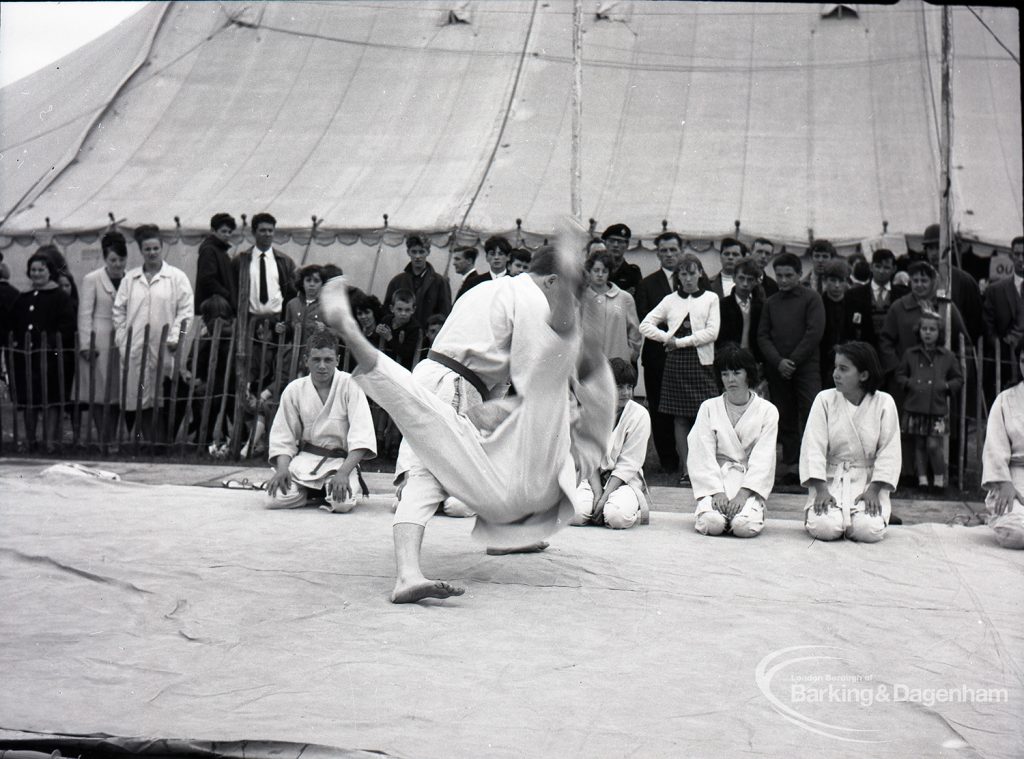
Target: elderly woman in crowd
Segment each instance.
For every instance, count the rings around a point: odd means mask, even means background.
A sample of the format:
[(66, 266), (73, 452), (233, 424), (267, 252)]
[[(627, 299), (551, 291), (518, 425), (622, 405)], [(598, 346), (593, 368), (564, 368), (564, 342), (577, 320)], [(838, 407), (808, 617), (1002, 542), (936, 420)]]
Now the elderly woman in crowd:
[(32, 288), (17, 297), (3, 324), (3, 334), (12, 333), (12, 388), (16, 406), (23, 411), (28, 448), (35, 448), (37, 443), (37, 426), (40, 413), (44, 415), (44, 437), (51, 452), (60, 441), (61, 406), (68, 399), (61, 381), (64, 366), (58, 347), (73, 350), (75, 316), (72, 300), (58, 284), (59, 269), (47, 252), (40, 249), (27, 261), (27, 274)]
[[(988, 523), (994, 532), (997, 541), (1003, 548), (1024, 549), (1024, 380), (997, 395), (989, 414), (983, 453), (982, 485), (988, 492), (986, 499), (989, 517)], [(1024, 377), (1024, 351), (1017, 347), (1017, 358), (1020, 371), (1018, 376)]]
[[(641, 322), (640, 331), (644, 337), (665, 344), (666, 357), (659, 411), (674, 417), (675, 437), (681, 465), (685, 466), (688, 448), (687, 437), (702, 403), (719, 393), (713, 374), (714, 344), (720, 329), (719, 297), (707, 288), (707, 281), (700, 261), (695, 255), (687, 254), (681, 257), (676, 276), (675, 291), (664, 298)], [(679, 481), (680, 486), (690, 486), (690, 478), (684, 470)]]
[(78, 310), (79, 360), (77, 402), (88, 405), (100, 441), (110, 441), (119, 416), (119, 400), (120, 360), (113, 341), (113, 305), (116, 294), (125, 275), (127, 256), (127, 244), (121, 232), (113, 231), (105, 234), (101, 240), (101, 244), (104, 266), (87, 274), (83, 279)]
[[(134, 236), (142, 254), (143, 265), (127, 272), (115, 298), (112, 312), (116, 343), (126, 365), (126, 382), (122, 390), (124, 408), (129, 429), (134, 429), (137, 414), (141, 411), (141, 432), (148, 437), (155, 422), (158, 432), (163, 430), (156, 396), (157, 390), (170, 381), (174, 366), (174, 356), (184, 324), (194, 316), (193, 289), (184, 272), (166, 263), (159, 229), (154, 225), (144, 225), (136, 229)], [(146, 336), (147, 325), (149, 329), (148, 342)], [(166, 335), (161, 334), (166, 326)]]
[(598, 337), (605, 356), (609, 359), (619, 358), (634, 365), (638, 359), (643, 338), (640, 333), (635, 302), (630, 294), (609, 281), (612, 263), (611, 254), (598, 249), (588, 254), (585, 263), (588, 284), (582, 295), (582, 323), (585, 329), (592, 330)]

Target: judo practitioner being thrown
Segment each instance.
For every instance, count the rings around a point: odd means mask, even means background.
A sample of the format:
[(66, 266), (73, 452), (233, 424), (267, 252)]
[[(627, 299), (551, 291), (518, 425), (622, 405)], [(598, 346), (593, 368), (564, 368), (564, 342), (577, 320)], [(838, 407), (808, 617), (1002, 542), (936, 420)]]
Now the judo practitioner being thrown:
[[(504, 306), (494, 297), (495, 308), (507, 308), (512, 320), (508, 348), (509, 376), (517, 391), (516, 396), (480, 402), (461, 413), (414, 379), (412, 374), (378, 351), (365, 338), (351, 311), (343, 278), (327, 282), (321, 295), (324, 321), (341, 335), (359, 366), (352, 375), (361, 388), (390, 414), (419, 459), (445, 492), (468, 504), (477, 514), (473, 535), (490, 545), (511, 548), (534, 544), (566, 525), (572, 517), (577, 469), (586, 478), (599, 464), (612, 424), (616, 390), (607, 363), (589, 335), (585, 350), (578, 320), (581, 266), (566, 249), (543, 248), (534, 256), (531, 272), (501, 285), (514, 288)], [(447, 582), (425, 578), (419, 567), (419, 552), (425, 525), (397, 521), (394, 526), (397, 577), (391, 600), (398, 603), (461, 595), (464, 590)], [(489, 321), (488, 305), (468, 296), (458, 302), (438, 339), (467, 319)], [(489, 346), (477, 347), (486, 355)]]
[(292, 381), (283, 391), (279, 408), (272, 424), (269, 442), (269, 459), (276, 471), (267, 485), (267, 507), (272, 509), (297, 508), (306, 505), (311, 494), (323, 491), (326, 498), (319, 499), (323, 511), (348, 512), (357, 505), (359, 490), (365, 496), (368, 492), (359, 477), (358, 463), (376, 456), (376, 438), (369, 405), (363, 391), (354, 383), (351, 375), (338, 370), (338, 346), (336, 338), (330, 333), (321, 330), (310, 338), (306, 363), (310, 375)]

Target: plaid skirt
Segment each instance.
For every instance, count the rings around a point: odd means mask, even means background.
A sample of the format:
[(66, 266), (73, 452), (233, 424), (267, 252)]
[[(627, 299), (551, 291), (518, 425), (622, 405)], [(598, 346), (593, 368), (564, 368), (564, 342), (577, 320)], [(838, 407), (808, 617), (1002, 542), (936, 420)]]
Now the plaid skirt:
[(715, 381), (712, 367), (700, 365), (696, 347), (689, 347), (667, 352), (659, 406), (658, 411), (665, 414), (694, 419), (702, 403), (709, 398), (719, 395), (720, 391)]
[(930, 436), (945, 436), (949, 434), (948, 421), (946, 415), (934, 415), (908, 412), (904, 411), (901, 418), (901, 432), (906, 435), (929, 437)]

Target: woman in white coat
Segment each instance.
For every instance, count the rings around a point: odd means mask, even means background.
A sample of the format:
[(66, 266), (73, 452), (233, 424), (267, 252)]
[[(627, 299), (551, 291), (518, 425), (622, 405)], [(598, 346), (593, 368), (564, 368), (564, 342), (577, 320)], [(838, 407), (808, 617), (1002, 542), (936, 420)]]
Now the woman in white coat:
[(774, 405), (756, 395), (751, 389), (758, 381), (757, 363), (750, 351), (729, 344), (715, 357), (715, 371), (721, 378), (725, 393), (703, 402), (689, 436), (688, 469), (696, 502), (695, 529), (701, 534), (714, 536), (729, 532), (738, 537), (756, 537), (763, 530), (765, 503), (773, 487), (776, 459), (776, 445), (779, 414)]
[(77, 403), (88, 405), (100, 442), (109, 442), (118, 420), (119, 410), (120, 357), (114, 347), (113, 306), (116, 294), (125, 274), (127, 259), (127, 244), (121, 232), (112, 231), (105, 234), (101, 241), (104, 266), (87, 274), (83, 279), (79, 295), (78, 317), (79, 353)]
[[(160, 409), (156, 407), (156, 390), (163, 387), (172, 374), (182, 326), (194, 316), (193, 289), (185, 273), (165, 262), (159, 229), (154, 225), (142, 225), (134, 233), (143, 258), (144, 264), (127, 272), (114, 300), (113, 315), (116, 342), (122, 358), (128, 364), (126, 386), (121, 388), (128, 430), (133, 429), (137, 412), (141, 411), (141, 433), (148, 437), (155, 420), (157, 430), (165, 432), (164, 425), (160, 424)], [(165, 325), (168, 329), (164, 343), (159, 342)], [(162, 377), (156, 377), (162, 354)], [(144, 341), (147, 324), (150, 332), (148, 344)], [(132, 332), (130, 347), (127, 342), (129, 328)]]
[[(686, 467), (687, 458), (687, 436), (703, 402), (719, 393), (713, 372), (714, 346), (720, 327), (719, 299), (716, 293), (706, 289), (703, 268), (695, 254), (682, 255), (676, 274), (676, 290), (664, 298), (640, 323), (640, 332), (644, 337), (665, 344), (666, 356), (661, 396), (658, 411), (674, 417), (675, 438), (681, 466)], [(679, 481), (680, 486), (689, 486), (691, 481), (684, 470)]]

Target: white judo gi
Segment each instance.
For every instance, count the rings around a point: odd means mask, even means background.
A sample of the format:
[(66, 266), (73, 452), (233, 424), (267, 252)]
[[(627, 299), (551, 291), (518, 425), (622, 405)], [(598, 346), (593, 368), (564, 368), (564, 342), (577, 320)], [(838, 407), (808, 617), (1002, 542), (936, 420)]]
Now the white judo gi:
[[(615, 403), (615, 388), (609, 367), (602, 364), (585, 380), (573, 382), (580, 343), (579, 334), (559, 335), (547, 324), (549, 310), (546, 298), (530, 277), (511, 277), (513, 329), (509, 346), (511, 379), (518, 393), (513, 397), (486, 401), (461, 412), (414, 379), (412, 374), (381, 354), (370, 371), (358, 368), (353, 376), (363, 390), (389, 413), (416, 454), (415, 467), (432, 476), (442, 494), (451, 495), (471, 506), (477, 514), (473, 535), (491, 546), (520, 546), (541, 540), (570, 522), (577, 485), (576, 470), (587, 476), (598, 466), (611, 430)], [(412, 486), (419, 480), (412, 469), (395, 518), (399, 522)], [(487, 285), (480, 285), (461, 298), (449, 319), (457, 316), (458, 307)], [(572, 383), (575, 397), (575, 408), (569, 391)], [(430, 497), (434, 506), (443, 499)]]
[[(431, 346), (432, 350), (463, 365), (477, 376), (484, 387), (484, 394), (464, 377), (450, 368), (430, 359), (419, 362), (412, 371), (413, 379), (461, 414), (486, 400), (501, 397), (506, 393), (509, 381), (509, 362), (515, 310), (542, 309), (545, 314), (549, 311), (546, 298), (529, 277), (501, 277), (481, 284), (466, 292), (457, 302)], [(472, 508), (452, 497), (423, 465), (409, 441), (403, 438), (396, 463), (395, 480), (405, 476), (393, 523), (412, 523), (424, 526), (433, 516), (439, 503), (444, 504), (445, 513), (454, 516), (473, 516)]]
[[(755, 395), (735, 426), (730, 422), (724, 395), (703, 401), (688, 437), (687, 469), (697, 504), (695, 514), (695, 529), (704, 535), (720, 535), (728, 529), (738, 537), (754, 537), (762, 531), (764, 524), (764, 505), (773, 488), (776, 462), (776, 444), (779, 415), (775, 405)], [(729, 520), (713, 507), (712, 495), (722, 492), (731, 500), (743, 486), (753, 492), (738, 513)]]
[(812, 406), (802, 441), (799, 465), (800, 480), (805, 487), (810, 479), (824, 480), (837, 504), (821, 515), (816, 515), (813, 508), (814, 492), (810, 492), (805, 510), (805, 528), (818, 540), (834, 540), (845, 535), (848, 539), (864, 542), (876, 542), (882, 539), (891, 514), (890, 493), (883, 489), (880, 494), (882, 515), (868, 516), (862, 502), (853, 500), (872, 482), (887, 483), (894, 491), (899, 479), (902, 461), (898, 413), (891, 395), (881, 391), (867, 394), (859, 406), (853, 406), (836, 388), (819, 392)]
[[(650, 512), (649, 492), (643, 476), (642, 466), (646, 456), (651, 430), (650, 416), (645, 407), (630, 399), (625, 405), (618, 421), (611, 432), (599, 467), (602, 474), (620, 479), (623, 483), (609, 496), (603, 511), (605, 526), (614, 529), (627, 529), (642, 521), (642, 514)], [(576, 495), (574, 524), (585, 524), (593, 514), (595, 494), (587, 478), (580, 481)]]
[[(376, 436), (366, 395), (349, 374), (336, 369), (326, 401), (321, 400), (310, 375), (291, 381), (282, 392), (281, 400), (270, 431), (268, 457), (272, 464), (278, 455), (290, 455), (289, 472), (292, 478), (292, 486), (287, 492), (267, 497), (269, 508), (295, 508), (306, 504), (308, 489), (322, 489), (341, 467), (348, 452), (358, 449), (366, 449), (370, 452), (362, 460), (372, 459), (376, 454)], [(357, 467), (352, 470), (349, 481), (352, 497), (345, 502), (333, 505), (336, 511), (348, 511), (356, 505), (362, 488)], [(302, 449), (310, 446), (321, 449), (320, 453)]]
[[(989, 414), (983, 456), (982, 487), (990, 489), (1000, 482), (1012, 482), (1018, 493), (1024, 493), (1024, 381), (998, 394)], [(1015, 498), (1010, 509), (1001, 516), (995, 517), (992, 509), (993, 497), (991, 491), (985, 500), (991, 516), (988, 523), (995, 533), (998, 543), (1005, 548), (1024, 549), (1024, 503)]]

